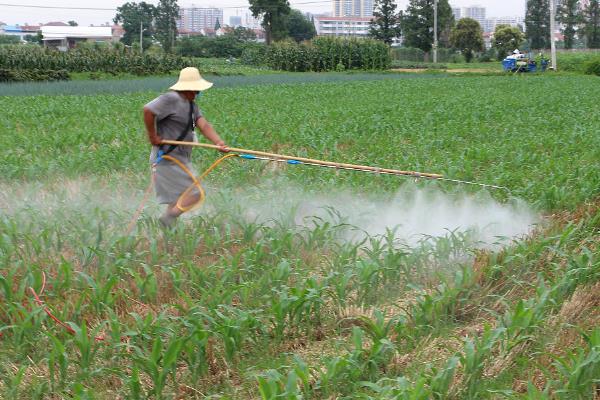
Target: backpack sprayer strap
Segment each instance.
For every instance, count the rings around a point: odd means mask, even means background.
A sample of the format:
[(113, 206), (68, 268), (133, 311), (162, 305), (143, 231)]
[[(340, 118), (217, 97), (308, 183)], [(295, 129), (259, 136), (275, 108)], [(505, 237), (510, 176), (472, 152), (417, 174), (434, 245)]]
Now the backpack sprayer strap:
[[(191, 128), (192, 132), (195, 128), (195, 125), (193, 115), (193, 101), (189, 101), (189, 119), (185, 129), (181, 132), (176, 141), (182, 141), (187, 135)], [(158, 152), (155, 164), (157, 164), (161, 161), (163, 156), (167, 155), (175, 149), (177, 145), (172, 144), (165, 150), (163, 150), (161, 145)]]

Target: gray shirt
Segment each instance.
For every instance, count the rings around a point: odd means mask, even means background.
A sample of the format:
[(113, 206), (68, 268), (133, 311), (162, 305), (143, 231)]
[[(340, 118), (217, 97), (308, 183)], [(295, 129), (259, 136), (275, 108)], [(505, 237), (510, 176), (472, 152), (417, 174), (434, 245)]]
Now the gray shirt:
[[(186, 128), (189, 124), (190, 112), (189, 104), (188, 100), (175, 91), (170, 91), (156, 98), (145, 105), (155, 116), (156, 127), (158, 135), (165, 140), (176, 140)], [(189, 163), (191, 159), (192, 146), (178, 146), (169, 154), (185, 163)], [(191, 127), (182, 141), (197, 142), (197, 136)], [(202, 115), (197, 105), (193, 102), (193, 125)], [(155, 161), (159, 146), (153, 146), (150, 158), (151, 163)], [(166, 151), (170, 145), (163, 145), (162, 149)]]

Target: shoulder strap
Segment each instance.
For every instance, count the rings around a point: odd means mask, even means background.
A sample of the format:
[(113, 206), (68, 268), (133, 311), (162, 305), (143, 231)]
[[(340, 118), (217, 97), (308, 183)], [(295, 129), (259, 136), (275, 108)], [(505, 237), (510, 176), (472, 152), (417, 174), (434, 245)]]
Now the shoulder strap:
[[(187, 135), (191, 128), (192, 130), (194, 126), (193, 115), (193, 101), (190, 101), (189, 104), (190, 105), (189, 112), (189, 118), (188, 123), (186, 127), (180, 134), (177, 138), (176, 141), (182, 141)], [(177, 146), (178, 145), (171, 144), (162, 154), (162, 155), (166, 155), (173, 151)]]

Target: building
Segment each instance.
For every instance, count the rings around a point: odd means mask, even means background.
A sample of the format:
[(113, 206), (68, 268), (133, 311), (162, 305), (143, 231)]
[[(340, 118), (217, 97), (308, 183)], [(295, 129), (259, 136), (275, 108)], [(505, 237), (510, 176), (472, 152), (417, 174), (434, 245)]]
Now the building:
[(256, 18), (250, 13), (245, 13), (245, 15), (243, 21), (242, 26), (246, 28), (255, 30), (256, 29), (261, 29), (262, 27), (262, 22), (261, 20)]
[(40, 30), (40, 25), (4, 25), (2, 34), (6, 35), (15, 36), (19, 37), (23, 42), (26, 36), (35, 36)]
[(223, 16), (223, 9), (217, 8), (201, 8), (193, 6), (189, 8), (180, 8), (180, 12), (179, 19), (176, 21), (178, 30), (194, 32), (199, 32), (200, 30), (209, 28), (214, 29), (218, 19), (219, 24), (223, 25), (224, 21)]
[(470, 18), (476, 20), (480, 25), (483, 29), (485, 23), (486, 17), (486, 11), (485, 7), (477, 6), (473, 6), (467, 7), (462, 8), (461, 13), (461, 18)]
[(111, 28), (112, 35), (113, 39), (113, 42), (118, 42), (124, 37), (125, 33), (125, 32), (124, 28), (120, 25), (114, 24)]
[(369, 24), (373, 17), (330, 17), (320, 16), (314, 18), (315, 28), (318, 36), (334, 36), (357, 37), (365, 37), (369, 35)]
[(462, 17), (462, 13), (461, 8), (457, 7), (452, 7), (452, 11), (455, 21), (457, 21), (461, 19)]
[(42, 26), (41, 29), (44, 46), (59, 49), (57, 50), (65, 51), (76, 46), (80, 42), (113, 42), (113, 32), (111, 26), (103, 27), (59, 26)]
[(524, 17), (516, 16), (507, 16), (503, 17), (497, 17), (487, 18), (482, 26), (484, 32), (494, 32), (497, 25), (508, 25), (514, 27), (521, 26), (523, 29), (525, 25), (525, 21)]
[(374, 4), (373, 0), (333, 0), (333, 17), (369, 17), (373, 16)]
[(242, 17), (240, 16), (230, 16), (229, 21), (229, 25), (232, 27), (238, 27), (242, 25)]

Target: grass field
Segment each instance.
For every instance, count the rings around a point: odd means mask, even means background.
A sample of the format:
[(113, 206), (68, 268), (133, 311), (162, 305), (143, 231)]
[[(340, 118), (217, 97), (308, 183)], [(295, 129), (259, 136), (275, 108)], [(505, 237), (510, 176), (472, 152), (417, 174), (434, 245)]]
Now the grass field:
[[(416, 76), (379, 75), (374, 79), (333, 74), (330, 81), (310, 81), (306, 75), (277, 74), (277, 81), (261, 77), (237, 85), (219, 81), (198, 100), (201, 108), (229, 145), (308, 157), (443, 174), (449, 178), (506, 186), (510, 191), (485, 191), (473, 186), (242, 160), (228, 160), (207, 178), (208, 202), (168, 233), (157, 226), (158, 207), (150, 200), (131, 235), (125, 231), (148, 183), (148, 149), (141, 122), (141, 107), (159, 93), (157, 81), (110, 94), (88, 88), (80, 95), (59, 95), (65, 86), (40, 85), (43, 95), (0, 96), (0, 141), (2, 147), (0, 211), (0, 397), (24, 399), (206, 398), (521, 399), (594, 399), (600, 374), (600, 263), (599, 259), (600, 119), (598, 78), (586, 76)], [(405, 236), (402, 224), (442, 226), (449, 213), (475, 224), (424, 236)], [(486, 220), (501, 224), (501, 247), (484, 245), (479, 230)], [(194, 154), (200, 172), (219, 156), (199, 149)], [(68, 327), (50, 319), (47, 309)]]

